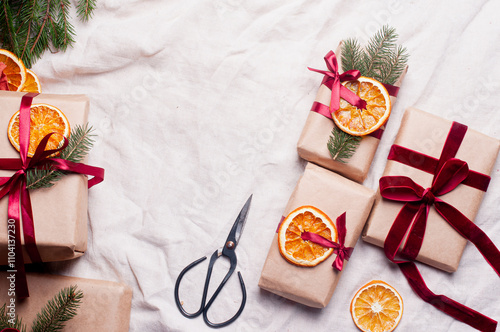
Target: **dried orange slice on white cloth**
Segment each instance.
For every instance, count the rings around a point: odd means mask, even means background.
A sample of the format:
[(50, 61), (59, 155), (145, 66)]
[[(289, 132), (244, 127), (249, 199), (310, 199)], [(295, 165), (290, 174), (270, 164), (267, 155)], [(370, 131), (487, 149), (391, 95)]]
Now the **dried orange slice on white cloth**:
[(361, 110), (341, 98), (340, 101), (340, 108), (332, 113), (332, 117), (336, 125), (343, 131), (355, 136), (361, 136), (369, 134), (380, 128), (388, 120), (391, 110), (391, 103), (389, 94), (383, 84), (374, 79), (362, 76), (356, 80), (343, 82), (343, 85), (361, 98), (366, 101), (366, 109)]
[[(28, 156), (32, 157), (40, 141), (48, 134), (54, 132), (58, 134), (52, 135), (49, 140), (46, 149), (46, 150), (57, 149), (64, 139), (62, 136), (69, 138), (70, 134), (70, 124), (63, 112), (54, 106), (46, 104), (32, 104), (30, 110), (30, 142), (28, 152)], [(9, 140), (16, 150), (20, 151), (19, 140), (19, 110), (10, 119), (8, 127), (8, 136)]]
[(278, 244), (281, 255), (289, 262), (296, 265), (312, 267), (317, 265), (329, 257), (333, 252), (333, 248), (327, 248), (315, 243), (301, 239), (302, 232), (310, 232), (315, 233), (329, 240), (337, 242), (337, 231), (335, 225), (327, 215), (315, 207), (311, 206), (303, 206), (294, 210), (284, 219), (279, 228), (278, 233)]
[(403, 302), (399, 293), (391, 286), (383, 281), (377, 280), (373, 280), (359, 289), (351, 301), (350, 311), (355, 324), (361, 330), (365, 332), (389, 332), (394, 330), (399, 323), (401, 319), (403, 311)]
[(2, 71), (6, 75), (9, 88), (10, 91), (21, 91), (22, 88), (26, 80), (26, 69), (23, 63), (16, 55), (9, 51), (0, 48), (0, 62), (4, 63), (7, 67)]

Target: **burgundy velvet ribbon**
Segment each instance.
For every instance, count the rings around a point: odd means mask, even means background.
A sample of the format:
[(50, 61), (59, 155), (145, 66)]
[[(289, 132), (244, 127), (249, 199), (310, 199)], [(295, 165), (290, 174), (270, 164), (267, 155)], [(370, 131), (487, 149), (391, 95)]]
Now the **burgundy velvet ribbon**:
[(1, 332), (20, 332), (18, 329), (14, 328), (5, 328), (0, 331)]
[(47, 135), (41, 140), (32, 158), (28, 157), (28, 153), (30, 130), (30, 107), (33, 99), (38, 93), (27, 93), (22, 97), (20, 109), (19, 122), (20, 158), (0, 158), (0, 169), (17, 171), (10, 177), (0, 177), (0, 199), (8, 194), (8, 220), (14, 220), (15, 228), (15, 257), (16, 283), (16, 293), (19, 298), (25, 298), (29, 296), (25, 272), (20, 230), (20, 219), (22, 220), (25, 248), (33, 264), (43, 262), (36, 246), (35, 231), (29, 191), (26, 187), (26, 177), (29, 169), (38, 169), (50, 167), (51, 169), (93, 176), (88, 182), (88, 189), (104, 180), (104, 169), (73, 162), (57, 158), (49, 158), (49, 156), (62, 150), (69, 144), (65, 137), (63, 147), (45, 151), (46, 146), (50, 137), (53, 133)]
[(366, 102), (354, 93), (341, 84), (341, 82), (354, 80), (362, 76), (358, 70), (350, 70), (341, 74), (338, 71), (338, 65), (335, 53), (330, 50), (324, 58), (328, 71), (313, 69), (308, 67), (309, 70), (323, 74), (325, 76), (322, 83), (331, 90), (330, 113), (339, 109), (340, 105), (340, 98), (342, 98), (354, 106), (360, 109), (366, 109)]
[(334, 253), (338, 255), (331, 265), (339, 271), (342, 271), (343, 267), (344, 260), (349, 260), (352, 253), (353, 249), (352, 247), (345, 247), (346, 225), (346, 212), (345, 212), (337, 218), (336, 222), (338, 237), (339, 242), (337, 243), (327, 239), (315, 233), (309, 232), (303, 232), (300, 237), (304, 240), (308, 240), (324, 247), (334, 248)]
[[(384, 249), (386, 256), (393, 262), (397, 264), (407, 279), (413, 290), (425, 301), (453, 317), (481, 331), (495, 331), (497, 322), (443, 295), (437, 295), (429, 290), (413, 260), (417, 257), (423, 241), (428, 213), (431, 206), (456, 230), (475, 245), (487, 261), (500, 276), (500, 252), (485, 233), (458, 210), (438, 197), (453, 190), (461, 184), (468, 185), (480, 190), (486, 191), (490, 180), (489, 176), (469, 170), (467, 162), (454, 158), (467, 131), (467, 127), (458, 123), (454, 122), (449, 133), (439, 160), (412, 150), (396, 145), (392, 147), (388, 159), (398, 161), (434, 175), (431, 187), (425, 189), (408, 177), (402, 176), (386, 176), (379, 179), (381, 196), (387, 199), (405, 203), (396, 218), (385, 240)], [(395, 258), (406, 234), (408, 238), (401, 251), (401, 257), (406, 260)]]
[(4, 72), (5, 68), (7, 68), (7, 66), (2, 62), (0, 62), (0, 90), (4, 90), (9, 91), (9, 89), (7, 77), (5, 73)]

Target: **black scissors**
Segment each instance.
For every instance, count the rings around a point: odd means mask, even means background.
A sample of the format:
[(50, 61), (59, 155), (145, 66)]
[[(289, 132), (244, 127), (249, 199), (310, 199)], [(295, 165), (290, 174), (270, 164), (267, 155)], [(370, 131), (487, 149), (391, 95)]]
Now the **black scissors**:
[[(182, 270), (177, 279), (175, 286), (175, 300), (178, 308), (185, 317), (194, 318), (203, 313), (204, 320), (208, 326), (215, 328), (223, 327), (228, 325), (237, 319), (243, 310), (246, 302), (246, 291), (244, 282), (240, 272), (238, 270), (238, 275), (242, 291), (242, 302), (237, 312), (233, 317), (226, 321), (221, 323), (214, 323), (208, 320), (207, 316), (207, 312), (219, 293), (234, 271), (237, 264), (237, 258), (234, 251), (241, 236), (247, 217), (252, 198), (252, 194), (246, 202), (235, 221), (227, 238), (223, 247), (216, 250), (212, 255), (209, 264), (203, 292), (200, 309), (194, 313), (189, 313), (185, 311), (179, 299), (179, 286), (182, 278), (186, 272), (206, 259), (206, 256), (199, 259), (191, 263)], [(223, 280), (207, 303), (206, 304), (207, 293), (214, 263), (220, 256), (224, 256), (230, 259), (230, 267)]]

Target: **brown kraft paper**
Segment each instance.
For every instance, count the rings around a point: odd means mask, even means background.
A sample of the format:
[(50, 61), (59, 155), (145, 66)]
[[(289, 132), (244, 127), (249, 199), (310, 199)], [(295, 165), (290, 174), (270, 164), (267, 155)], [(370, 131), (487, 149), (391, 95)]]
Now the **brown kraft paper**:
[[(15, 308), (16, 315), (28, 325), (28, 331), (36, 316), (47, 303), (64, 288), (75, 286), (84, 293), (83, 299), (75, 317), (66, 322), (64, 331), (80, 332), (95, 331), (120, 332), (129, 332), (129, 327), (132, 293), (131, 288), (125, 284), (108, 281), (96, 280), (53, 275), (28, 273), (27, 278), (30, 289), (30, 297), (22, 301), (17, 301)], [(9, 274), (5, 272), (0, 272), (0, 306), (11, 303), (8, 295), (9, 282), (7, 278)]]
[[(79, 174), (67, 174), (52, 187), (33, 190), (30, 191), (34, 222), (36, 241), (42, 260), (46, 262), (72, 259), (83, 255), (87, 247), (87, 177)], [(33, 104), (46, 103), (59, 108), (69, 120), (71, 128), (87, 123), (89, 104), (88, 98), (83, 95), (59, 95), (41, 94), (33, 99)], [(0, 139), (0, 158), (19, 158), (19, 153), (10, 143), (7, 137), (7, 129), (9, 121), (12, 115), (19, 110), (21, 98), (25, 93), (0, 91), (0, 136), (3, 132), (4, 139)], [(7, 215), (8, 197), (3, 197), (0, 201), (0, 264), (7, 264)], [(0, 176), (10, 176), (14, 173), (10, 171), (0, 170)], [(29, 257), (23, 247), (24, 262), (30, 263)]]
[[(309, 205), (315, 206), (329, 216), (334, 223), (338, 216), (346, 212), (346, 232), (345, 246), (354, 248), (372, 207), (375, 195), (373, 191), (341, 176), (308, 162), (304, 173), (295, 188), (282, 215), (286, 216), (300, 206)], [(304, 267), (296, 266), (288, 262), (281, 256), (278, 246), (277, 233), (275, 233), (273, 240), (259, 280), (259, 287), (286, 298), (311, 307), (322, 308), (326, 306), (331, 298), (339, 280), (341, 273), (331, 266), (337, 255), (333, 254), (327, 259), (315, 267)], [(274, 231), (278, 225), (279, 220), (273, 221), (271, 227)], [(344, 269), (348, 268), (348, 261), (344, 261)]]
[[(416, 260), (448, 272), (453, 272), (457, 270), (464, 249), (467, 241), (431, 207), (428, 217), (425, 234), (422, 246)], [(440, 157), (445, 140), (453, 122), (414, 108), (408, 108), (404, 114), (399, 132), (394, 143), (436, 158)], [(466, 161), (470, 169), (487, 175), (491, 173), (499, 151), (500, 143), (497, 139), (489, 137), (469, 128), (457, 153), (456, 158)], [(383, 248), (385, 239), (395, 218), (403, 206), (403, 202), (396, 202), (384, 199), (377, 193), (374, 207), (363, 233), (363, 240)], [(485, 192), (465, 185), (459, 185), (455, 190), (438, 197), (456, 208), (473, 222)], [(388, 160), (384, 171), (383, 176), (407, 176), (424, 188), (430, 188), (432, 181), (433, 175), (395, 161)]]
[[(366, 178), (379, 143), (381, 140), (368, 135), (363, 137), (353, 156), (345, 163), (333, 160), (327, 147), (328, 140), (335, 125), (333, 120), (313, 111), (310, 111), (297, 145), (298, 154), (301, 158), (319, 165), (343, 175), (357, 182), (362, 183)], [(315, 101), (330, 106), (331, 90), (321, 83)], [(340, 43), (335, 52), (339, 68), (339, 72), (342, 73), (341, 54), (341, 47), (342, 43)], [(400, 87), (407, 71), (407, 67), (394, 85)], [(396, 98), (392, 96), (390, 98), (393, 111)]]

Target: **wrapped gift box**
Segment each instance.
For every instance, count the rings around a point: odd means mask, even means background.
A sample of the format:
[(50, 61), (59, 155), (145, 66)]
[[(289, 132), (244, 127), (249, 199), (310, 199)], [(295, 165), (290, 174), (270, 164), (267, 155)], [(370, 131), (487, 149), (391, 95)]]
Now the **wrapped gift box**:
[[(328, 140), (335, 125), (332, 119), (330, 119), (314, 111), (310, 111), (297, 145), (298, 153), (301, 158), (343, 175), (348, 178), (360, 183), (364, 181), (367, 175), (379, 143), (380, 139), (368, 135), (363, 137), (354, 155), (345, 163), (333, 160), (327, 147)], [(323, 104), (329, 107), (330, 103), (331, 90), (321, 83), (315, 101)], [(339, 68), (339, 72), (342, 73), (341, 54), (341, 43), (335, 52)], [(407, 67), (393, 86), (400, 87), (407, 70)], [(397, 97), (390, 96), (392, 108), (394, 111), (394, 105)]]
[[(422, 246), (416, 259), (424, 263), (449, 272), (453, 272), (457, 269), (467, 241), (431, 207), (428, 217)], [(393, 143), (421, 153), (439, 159), (444, 143), (452, 125), (450, 121), (414, 108), (409, 108), (405, 112), (399, 132)], [(487, 175), (491, 173), (499, 151), (500, 141), (468, 128), (455, 157), (468, 163), (469, 169)], [(383, 247), (385, 240), (394, 220), (403, 206), (403, 203), (384, 199), (377, 193), (374, 207), (363, 233), (363, 239), (367, 242)], [(460, 184), (457, 188), (439, 198), (455, 207), (473, 222), (485, 192), (466, 185)], [(407, 176), (424, 188), (429, 188), (432, 183), (433, 175), (396, 161), (388, 160), (383, 176)]]
[[(77, 311), (77, 315), (66, 323), (65, 331), (79, 332), (90, 331), (125, 332), (129, 331), (129, 327), (132, 293), (131, 288), (125, 284), (108, 281), (97, 280), (42, 274), (28, 273), (27, 278), (30, 288), (31, 296), (25, 300), (16, 302), (16, 315), (21, 318), (28, 326), (28, 330), (36, 316), (47, 303), (51, 299), (64, 288), (76, 285), (84, 294), (81, 304)], [(9, 286), (8, 273), (0, 272), (0, 290), (7, 290)], [(11, 301), (6, 291), (1, 291), (0, 296), (0, 306)]]
[[(375, 193), (371, 190), (330, 171), (308, 162), (304, 173), (294, 190), (282, 215), (286, 216), (292, 211), (300, 206), (311, 205), (316, 207), (328, 215), (334, 223), (337, 217), (346, 211), (346, 230), (345, 247), (354, 247), (358, 239), (372, 207)], [(296, 266), (288, 262), (281, 256), (278, 246), (278, 236), (275, 234), (262, 271), (259, 283), (259, 287), (266, 290), (297, 302), (313, 307), (322, 308), (327, 305), (338, 283), (341, 273), (331, 266), (337, 255), (333, 254), (324, 261), (315, 267), (306, 267)], [(279, 221), (271, 224), (271, 228), (276, 229)], [(344, 269), (348, 267), (348, 262), (344, 260)]]
[[(37, 246), (43, 261), (55, 261), (71, 259), (83, 255), (87, 246), (87, 177), (79, 174), (67, 174), (51, 188), (36, 189), (30, 192), (34, 221)], [(68, 118), (71, 128), (77, 125), (84, 125), (87, 121), (89, 106), (89, 99), (83, 95), (59, 95), (41, 94), (33, 99), (33, 104), (44, 103), (52, 105), (60, 109)], [(7, 137), (7, 129), (9, 121), (13, 114), (18, 111), (23, 93), (0, 91), (0, 131), (5, 139), (0, 139), (0, 158), (19, 158), (19, 153), (10, 143)], [(7, 212), (8, 198), (4, 197), (0, 202), (0, 264), (7, 264)], [(11, 176), (13, 171), (0, 170), (0, 176)], [(25, 261), (29, 263), (29, 257), (24, 250)]]

